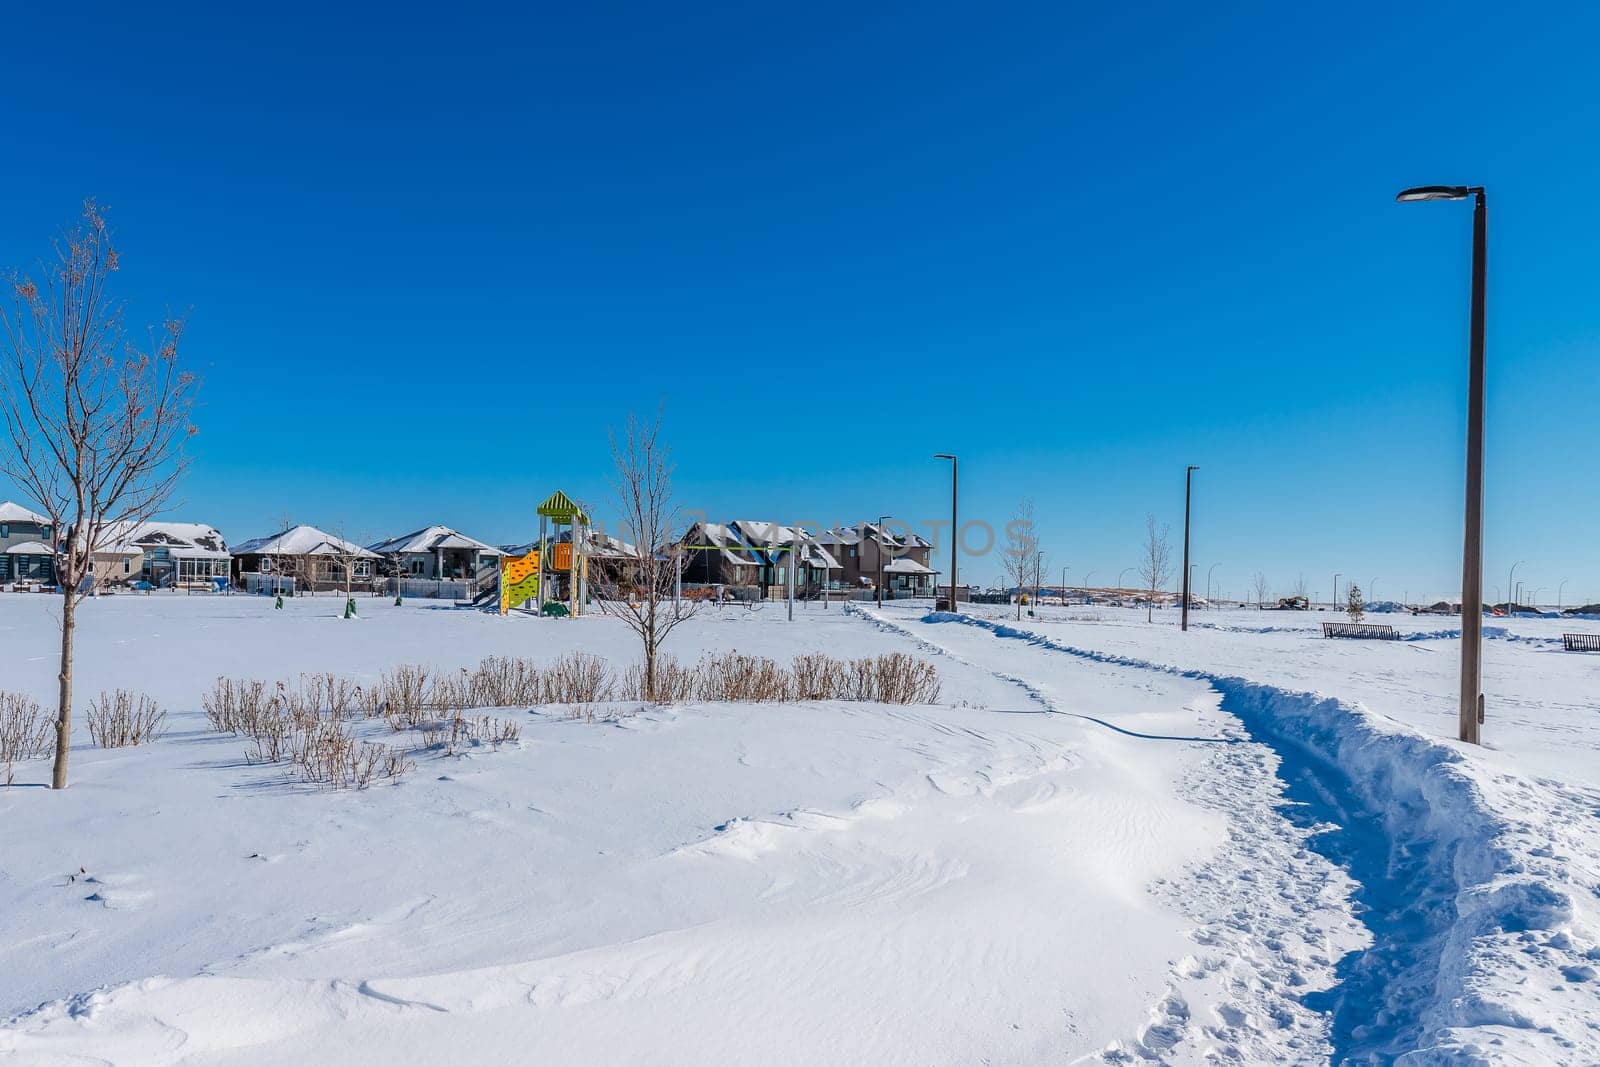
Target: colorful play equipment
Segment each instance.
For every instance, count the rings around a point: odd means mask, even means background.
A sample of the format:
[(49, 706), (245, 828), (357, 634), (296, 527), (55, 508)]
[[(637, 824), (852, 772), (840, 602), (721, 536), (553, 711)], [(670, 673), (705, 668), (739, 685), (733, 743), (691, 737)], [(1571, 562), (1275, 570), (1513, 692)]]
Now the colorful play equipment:
[[(564, 492), (557, 490), (535, 509), (540, 518), (539, 540), (525, 555), (502, 557), (500, 576), (500, 612), (505, 614), (514, 608), (527, 607), (547, 616), (579, 615), (585, 598), (587, 575), (587, 556), (583, 548), (588, 536), (589, 517)], [(568, 540), (552, 542), (559, 535), (562, 525), (569, 529)], [(568, 603), (563, 606), (560, 601), (563, 583)]]
[(540, 574), (540, 552), (536, 545), (530, 552), (521, 556), (506, 556), (501, 558), (500, 583), (500, 614), (504, 614), (531, 601), (537, 604)]

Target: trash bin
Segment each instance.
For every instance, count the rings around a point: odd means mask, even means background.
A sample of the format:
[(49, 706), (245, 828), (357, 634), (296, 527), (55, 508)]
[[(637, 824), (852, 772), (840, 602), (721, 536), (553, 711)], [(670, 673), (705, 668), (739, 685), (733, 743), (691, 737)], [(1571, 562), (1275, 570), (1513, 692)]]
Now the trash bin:
[(942, 612), (947, 612), (951, 610), (950, 602), (947, 597), (937, 597), (935, 604), (935, 611)]

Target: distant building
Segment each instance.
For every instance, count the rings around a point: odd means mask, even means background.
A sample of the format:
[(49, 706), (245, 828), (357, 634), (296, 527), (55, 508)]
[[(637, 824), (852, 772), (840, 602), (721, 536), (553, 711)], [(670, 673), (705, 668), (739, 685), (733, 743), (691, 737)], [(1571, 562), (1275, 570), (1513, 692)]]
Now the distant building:
[(293, 591), (344, 590), (347, 578), (352, 588), (368, 589), (374, 586), (376, 575), (375, 567), (380, 557), (370, 550), (309, 525), (297, 525), (281, 532), (240, 543), (231, 550), (233, 572), (237, 582), (250, 592), (274, 588), (280, 579), (291, 579)]
[(764, 596), (781, 596), (787, 593), (790, 566), (795, 566), (794, 581), (797, 596), (819, 595), (825, 586), (837, 589), (843, 571), (840, 562), (813, 536), (800, 529), (769, 521), (735, 520), (727, 524), (697, 523), (680, 539), (679, 549), (687, 554), (684, 582), (690, 584), (717, 584), (736, 587), (754, 586)]
[(389, 561), (392, 569), (409, 579), (475, 580), (483, 567), (496, 566), (498, 559), (504, 554), (502, 550), (442, 525), (436, 525), (370, 545), (370, 551)]
[(35, 582), (48, 585), (55, 582), (55, 541), (49, 518), (12, 502), (0, 502), (0, 583)]
[(875, 523), (864, 522), (852, 527), (843, 527), (825, 532), (819, 539), (838, 559), (842, 567), (843, 581), (848, 588), (876, 588), (881, 574), (886, 597), (925, 597), (934, 595), (938, 571), (931, 566), (932, 543), (908, 529), (897, 531), (894, 523), (885, 523), (882, 529)]
[(202, 523), (149, 521), (141, 523), (108, 524), (99, 538), (101, 542), (94, 555), (95, 580), (104, 584), (128, 584), (142, 580), (157, 588), (210, 585), (229, 576), (231, 556), (223, 537), (216, 528)]

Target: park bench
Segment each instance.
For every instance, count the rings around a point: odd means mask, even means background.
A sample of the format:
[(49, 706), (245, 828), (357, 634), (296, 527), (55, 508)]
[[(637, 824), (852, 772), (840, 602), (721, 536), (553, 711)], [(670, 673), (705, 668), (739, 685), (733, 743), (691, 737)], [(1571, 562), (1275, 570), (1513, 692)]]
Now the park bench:
[(1398, 636), (1392, 626), (1379, 624), (1341, 623), (1323, 622), (1324, 637), (1336, 638), (1395, 640)]
[(1588, 633), (1563, 633), (1563, 642), (1566, 651), (1591, 651), (1600, 652), (1600, 634)]

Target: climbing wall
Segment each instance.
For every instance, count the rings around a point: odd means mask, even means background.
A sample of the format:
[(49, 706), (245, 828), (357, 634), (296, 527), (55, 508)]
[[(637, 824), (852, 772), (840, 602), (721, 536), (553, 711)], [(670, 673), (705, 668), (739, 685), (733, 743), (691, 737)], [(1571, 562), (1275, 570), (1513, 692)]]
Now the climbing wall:
[(535, 548), (527, 554), (519, 557), (503, 557), (501, 563), (501, 599), (500, 610), (502, 614), (531, 601), (537, 603), (539, 576), (539, 550)]

